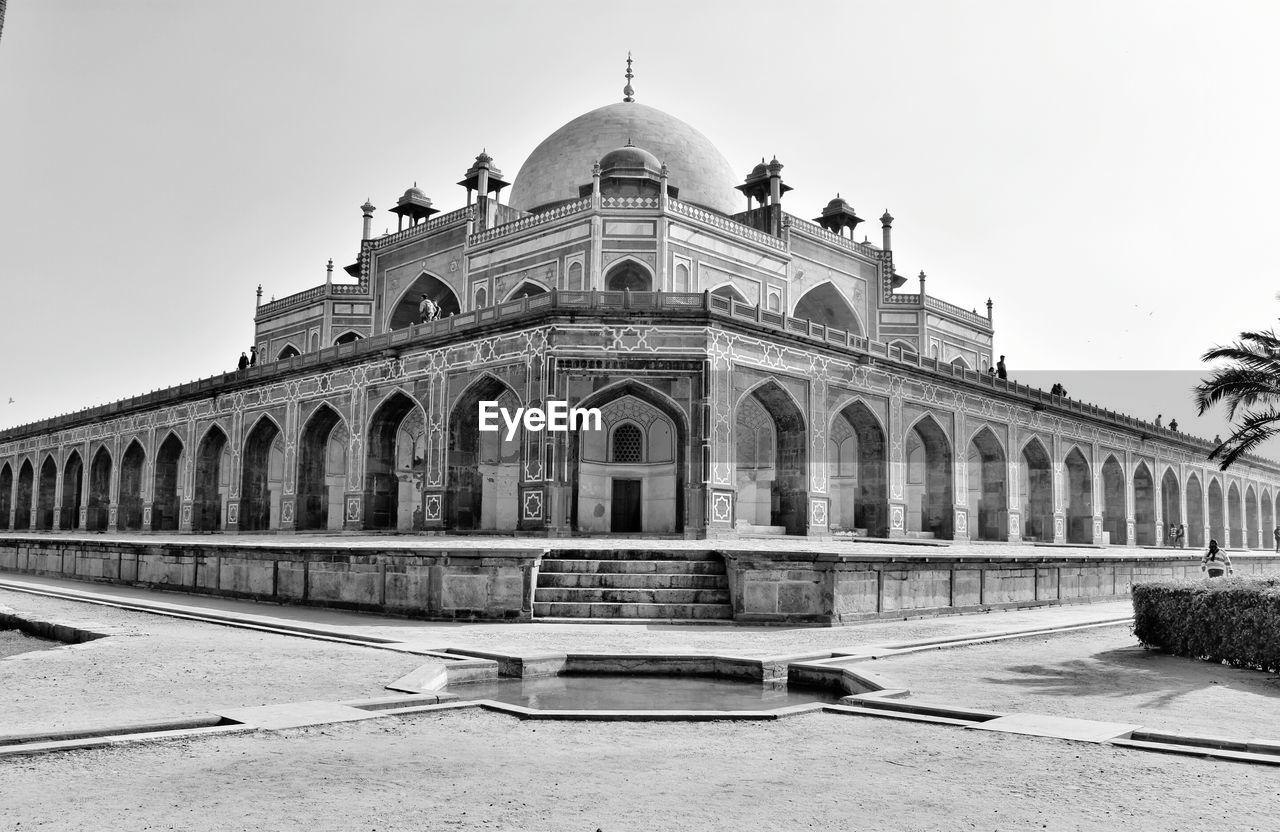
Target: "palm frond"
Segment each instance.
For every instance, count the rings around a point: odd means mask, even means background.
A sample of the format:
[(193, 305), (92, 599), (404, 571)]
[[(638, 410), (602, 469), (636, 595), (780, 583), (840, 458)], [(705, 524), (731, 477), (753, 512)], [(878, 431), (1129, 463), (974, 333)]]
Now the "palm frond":
[(1280, 434), (1280, 408), (1272, 407), (1264, 411), (1251, 411), (1244, 413), (1241, 424), (1230, 437), (1209, 454), (1209, 459), (1219, 461), (1220, 469), (1225, 470), (1245, 454), (1250, 452), (1266, 441)]
[(1271, 398), (1280, 399), (1280, 368), (1274, 374), (1259, 370), (1231, 366), (1218, 369), (1195, 388), (1194, 401), (1201, 416), (1219, 402), (1227, 402), (1229, 418), (1234, 420), (1237, 409), (1242, 406), (1249, 407)]

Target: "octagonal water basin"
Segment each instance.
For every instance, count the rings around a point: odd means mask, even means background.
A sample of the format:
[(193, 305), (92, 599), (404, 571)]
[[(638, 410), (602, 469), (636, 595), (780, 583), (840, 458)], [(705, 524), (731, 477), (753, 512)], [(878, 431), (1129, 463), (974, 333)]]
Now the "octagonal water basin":
[(490, 700), (538, 710), (563, 711), (763, 711), (804, 704), (836, 702), (843, 692), (820, 688), (792, 687), (785, 684), (711, 677), (620, 674), (563, 674), (549, 677), (503, 679), (449, 686), (444, 692), (456, 695), (460, 701)]

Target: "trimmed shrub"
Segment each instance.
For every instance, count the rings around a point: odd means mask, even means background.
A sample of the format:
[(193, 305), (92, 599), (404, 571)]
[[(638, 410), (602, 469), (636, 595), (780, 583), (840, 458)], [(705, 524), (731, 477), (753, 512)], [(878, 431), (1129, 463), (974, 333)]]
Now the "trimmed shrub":
[(1223, 578), (1207, 580), (1172, 580), (1138, 584), (1132, 588), (1135, 635), (1144, 646), (1177, 655), (1280, 673), (1280, 577), (1262, 578)]

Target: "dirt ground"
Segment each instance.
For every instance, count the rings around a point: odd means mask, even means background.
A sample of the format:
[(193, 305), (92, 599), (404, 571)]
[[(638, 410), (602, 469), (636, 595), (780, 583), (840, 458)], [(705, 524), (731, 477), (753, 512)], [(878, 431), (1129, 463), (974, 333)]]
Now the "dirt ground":
[(1280, 677), (1268, 673), (1234, 668), (1145, 650), (1138, 645), (1128, 625), (1117, 626), (917, 653), (861, 664), (912, 690), (912, 700), (952, 704), (1001, 712), (1027, 712), (1136, 724), (1155, 730), (1246, 739), (1280, 740)]
[(425, 657), (269, 634), (21, 594), (0, 592), (0, 603), (21, 612), (76, 622), (94, 622), (126, 628), (131, 634), (11, 656), (0, 661), (0, 734), (46, 729), (108, 725), (204, 714), (212, 709), (320, 699), (336, 700), (387, 695), (383, 686), (428, 661)]
[(0, 630), (0, 659), (26, 652), (47, 649), (58, 646), (57, 642), (53, 642), (31, 636), (19, 630)]
[(1235, 830), (1272, 830), (1280, 777), (1274, 769), (1081, 744), (855, 717), (810, 715), (773, 723), (648, 724), (522, 722), (508, 716), (467, 711), (252, 735), (68, 753), (5, 762), (0, 827), (22, 830), (124, 829), (137, 830), (422, 830), (471, 829), (614, 831), (863, 828), (882, 830)]

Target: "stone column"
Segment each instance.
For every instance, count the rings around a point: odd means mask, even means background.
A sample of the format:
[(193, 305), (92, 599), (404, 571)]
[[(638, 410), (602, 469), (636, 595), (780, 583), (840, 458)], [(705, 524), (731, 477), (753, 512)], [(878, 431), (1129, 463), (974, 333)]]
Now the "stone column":
[(890, 537), (906, 537), (906, 464), (904, 458), (905, 437), (902, 410), (903, 401), (900, 393), (890, 395), (889, 408), (888, 431), (889, 458), (888, 463), (889, 493), (889, 514), (888, 533)]
[(291, 395), (286, 404), (283, 432), (284, 446), (284, 455), (282, 475), (280, 532), (296, 532), (298, 446), (300, 427), (299, 403), (296, 395)]
[(969, 483), (967, 435), (967, 419), (964, 411), (957, 411), (952, 418), (953, 490), (953, 540), (967, 541), (975, 537), (969, 523), (977, 521), (978, 517), (970, 517), (969, 506)]
[(366, 458), (365, 439), (367, 431), (367, 386), (358, 382), (352, 385), (348, 415), (349, 435), (347, 458), (347, 476), (344, 493), (343, 529), (349, 531), (361, 530), (364, 526), (364, 475)]

